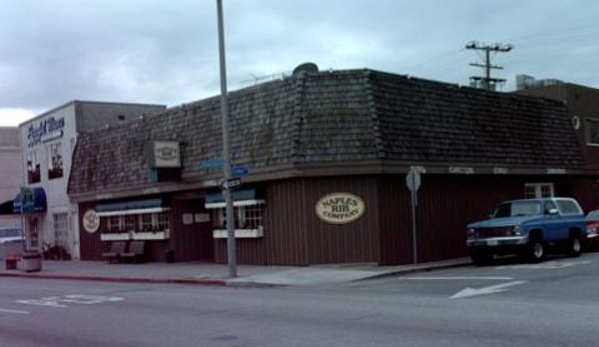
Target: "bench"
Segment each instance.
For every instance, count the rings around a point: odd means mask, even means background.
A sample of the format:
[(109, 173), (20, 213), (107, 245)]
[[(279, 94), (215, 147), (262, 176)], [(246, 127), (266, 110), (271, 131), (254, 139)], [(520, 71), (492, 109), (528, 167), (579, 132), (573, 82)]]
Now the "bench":
[(127, 245), (126, 241), (115, 241), (110, 243), (110, 250), (107, 252), (102, 253), (102, 257), (108, 258), (109, 263), (112, 263), (113, 260), (117, 260), (118, 262), (120, 255), (126, 252)]
[(129, 245), (128, 250), (127, 252), (123, 252), (119, 254), (119, 259), (129, 259), (136, 262), (142, 260), (143, 260), (145, 248), (145, 241), (131, 241)]

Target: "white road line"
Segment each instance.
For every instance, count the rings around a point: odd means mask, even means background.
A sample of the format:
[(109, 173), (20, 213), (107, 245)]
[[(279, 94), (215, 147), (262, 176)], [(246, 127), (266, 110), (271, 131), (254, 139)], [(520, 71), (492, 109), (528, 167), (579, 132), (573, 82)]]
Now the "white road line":
[(26, 311), (16, 310), (4, 309), (0, 308), (0, 312), (8, 313), (19, 314), (31, 314), (31, 312)]
[(453, 277), (450, 276), (446, 277), (400, 277), (400, 279), (409, 280), (511, 280), (514, 278), (510, 277), (485, 276), (457, 276)]
[(511, 269), (561, 269), (574, 266), (591, 264), (591, 261), (548, 261), (538, 264), (527, 264), (509, 265), (494, 267), (498, 270)]

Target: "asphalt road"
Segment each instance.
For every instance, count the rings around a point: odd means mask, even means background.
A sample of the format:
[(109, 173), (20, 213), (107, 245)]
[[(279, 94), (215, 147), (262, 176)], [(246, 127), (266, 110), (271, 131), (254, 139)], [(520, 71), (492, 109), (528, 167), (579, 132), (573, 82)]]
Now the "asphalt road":
[(595, 253), (576, 258), (556, 258), (541, 264), (519, 264), (508, 260), (486, 267), (465, 267), (337, 285), (310, 287), (243, 288), (127, 284), (28, 279), (0, 278), (0, 347), (54, 346), (68, 347), (116, 346), (120, 347), (157, 346), (220, 346), (495, 346), (593, 346), (599, 337), (599, 254)]

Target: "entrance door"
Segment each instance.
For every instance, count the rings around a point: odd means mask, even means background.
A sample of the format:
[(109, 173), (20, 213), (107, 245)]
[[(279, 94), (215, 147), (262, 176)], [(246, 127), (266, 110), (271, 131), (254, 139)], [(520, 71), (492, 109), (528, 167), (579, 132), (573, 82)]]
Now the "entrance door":
[(205, 203), (204, 199), (192, 199), (190, 200), (180, 200), (173, 203), (176, 207), (174, 226), (175, 230), (172, 241), (175, 247), (175, 257), (176, 261), (204, 260), (209, 261), (214, 261), (214, 242), (212, 234), (211, 212), (205, 209)]

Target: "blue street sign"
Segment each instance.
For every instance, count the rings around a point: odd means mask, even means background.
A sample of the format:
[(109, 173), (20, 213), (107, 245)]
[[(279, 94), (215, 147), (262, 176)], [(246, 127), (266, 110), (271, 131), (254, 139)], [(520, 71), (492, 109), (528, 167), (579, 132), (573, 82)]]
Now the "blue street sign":
[(232, 168), (232, 175), (236, 177), (238, 177), (246, 175), (249, 173), (249, 170), (246, 168), (242, 166), (236, 166)]
[(208, 158), (210, 159), (205, 159), (200, 161), (200, 168), (203, 169), (214, 169), (212, 170), (222, 169), (224, 166), (224, 159), (222, 158)]

